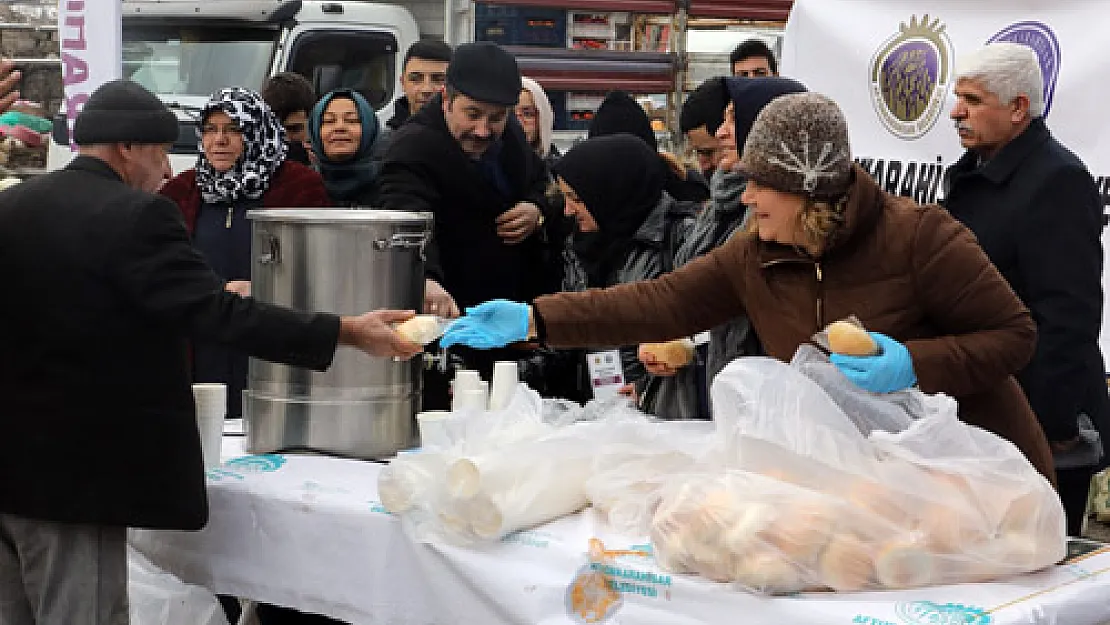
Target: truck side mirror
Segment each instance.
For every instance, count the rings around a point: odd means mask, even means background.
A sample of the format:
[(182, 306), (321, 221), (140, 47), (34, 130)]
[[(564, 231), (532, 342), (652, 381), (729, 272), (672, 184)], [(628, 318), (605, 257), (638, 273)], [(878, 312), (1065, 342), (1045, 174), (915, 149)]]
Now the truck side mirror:
[(314, 67), (312, 80), (314, 88), (318, 97), (342, 87), (342, 75), (343, 69), (341, 65), (335, 64), (319, 65)]

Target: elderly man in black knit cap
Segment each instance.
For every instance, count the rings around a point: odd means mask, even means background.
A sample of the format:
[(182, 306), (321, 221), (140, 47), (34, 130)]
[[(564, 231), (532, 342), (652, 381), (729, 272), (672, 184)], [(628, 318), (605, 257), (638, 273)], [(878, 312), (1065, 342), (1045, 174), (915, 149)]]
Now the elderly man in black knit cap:
[[(547, 257), (551, 250), (545, 239), (549, 211), (544, 196), (548, 181), (545, 165), (530, 147), (518, 121), (511, 115), (521, 90), (521, 76), (514, 58), (494, 43), (480, 42), (458, 46), (447, 71), (445, 93), (436, 96), (393, 134), (393, 141), (385, 156), (380, 180), (382, 204), (385, 209), (432, 212), (435, 216), (434, 237), (427, 251), (427, 276), (446, 290), (454, 299), (426, 312), (444, 315), (453, 312), (455, 301), (460, 308), (498, 297), (529, 300), (542, 293), (557, 290), (558, 280)], [(489, 373), (495, 360), (520, 355), (516, 353), (494, 354), (459, 350), (468, 367)], [(446, 393), (425, 392), (425, 409), (444, 407)], [(434, 376), (426, 376), (426, 384), (435, 385)]]
[(155, 96), (132, 81), (112, 81), (93, 92), (75, 123), (74, 137), (81, 154), (64, 169), (41, 176), (0, 193), (0, 277), (11, 296), (0, 312), (0, 388), (5, 404), (0, 419), (0, 618), (4, 625), (118, 625), (128, 623), (126, 527), (196, 530), (204, 526), (208, 515), (202, 459), (188, 368), (186, 338), (222, 343), (264, 359), (321, 370), (330, 366), (337, 344), (350, 345), (374, 355), (412, 357), (420, 348), (398, 337), (387, 324), (412, 317), (412, 312), (382, 311), (351, 317), (296, 312), (233, 295), (192, 246), (176, 204), (152, 192), (169, 173), (167, 150), (179, 133), (176, 118)]

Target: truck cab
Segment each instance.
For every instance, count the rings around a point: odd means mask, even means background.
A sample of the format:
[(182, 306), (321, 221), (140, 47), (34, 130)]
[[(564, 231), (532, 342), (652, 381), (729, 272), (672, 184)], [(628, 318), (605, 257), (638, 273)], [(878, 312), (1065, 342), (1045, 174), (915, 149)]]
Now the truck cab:
[[(375, 108), (382, 122), (392, 116), (394, 99), (401, 93), (400, 81), (404, 51), (423, 34), (413, 12), (424, 18), (424, 36), (444, 36), (446, 4), (441, 0), (392, 4), (354, 0), (124, 0), (123, 5), (123, 77), (137, 82), (158, 95), (178, 115), (180, 132), (170, 155), (175, 174), (194, 165), (198, 149), (196, 128), (199, 109), (212, 93), (226, 86), (243, 86), (258, 90), (269, 75), (284, 71), (296, 71), (312, 81), (318, 96), (340, 87), (359, 90)], [(72, 157), (64, 112), (55, 117), (47, 162), (48, 171), (64, 166)]]

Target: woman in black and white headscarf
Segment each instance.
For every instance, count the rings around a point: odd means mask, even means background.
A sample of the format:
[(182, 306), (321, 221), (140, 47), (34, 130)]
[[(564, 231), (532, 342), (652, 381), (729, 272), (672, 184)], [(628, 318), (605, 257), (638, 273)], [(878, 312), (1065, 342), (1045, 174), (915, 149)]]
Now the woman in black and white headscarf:
[[(288, 160), (283, 126), (257, 92), (239, 87), (230, 87), (213, 94), (202, 110), (198, 129), (199, 153), (196, 166), (179, 174), (159, 191), (179, 205), (194, 243), (217, 273), (227, 281), (227, 289), (249, 295), (251, 261), (251, 229), (245, 215), (248, 210), (259, 208), (298, 208), (331, 206), (331, 202), (319, 174), (304, 165)], [(247, 357), (219, 346), (196, 344), (193, 351), (194, 382), (220, 382), (228, 385), (228, 417), (238, 417), (241, 413), (241, 392), (245, 386)]]

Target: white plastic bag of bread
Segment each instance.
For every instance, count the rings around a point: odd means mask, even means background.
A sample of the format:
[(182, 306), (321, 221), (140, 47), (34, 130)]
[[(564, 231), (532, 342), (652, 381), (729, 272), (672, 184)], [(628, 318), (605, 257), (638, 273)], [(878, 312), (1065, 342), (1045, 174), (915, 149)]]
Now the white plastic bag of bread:
[(672, 571), (693, 573), (767, 594), (822, 589), (846, 592), (976, 582), (1038, 570), (1059, 561), (1065, 554), (1066, 537), (1063, 509), (1053, 489), (1012, 444), (992, 434), (958, 421), (956, 401), (942, 395), (928, 398), (925, 414), (900, 432), (875, 431), (865, 437), (820, 387), (790, 366), (774, 360), (745, 358), (728, 365), (711, 388), (719, 439), (724, 454), (723, 469), (675, 476), (660, 489), (652, 520), (651, 534), (659, 563)]
[(714, 433), (712, 422), (699, 420), (650, 422), (645, 420), (640, 427), (627, 428), (624, 434), (593, 459), (590, 478), (586, 481), (586, 492), (595, 512), (607, 526), (624, 535), (643, 536), (649, 532), (653, 505), (659, 490), (673, 475), (697, 470), (698, 466), (719, 465), (708, 453)]

